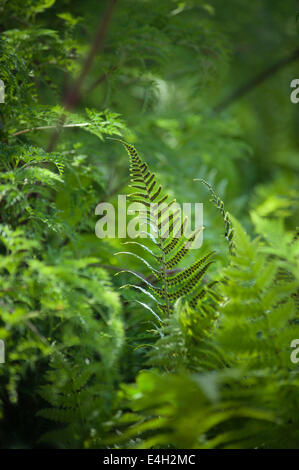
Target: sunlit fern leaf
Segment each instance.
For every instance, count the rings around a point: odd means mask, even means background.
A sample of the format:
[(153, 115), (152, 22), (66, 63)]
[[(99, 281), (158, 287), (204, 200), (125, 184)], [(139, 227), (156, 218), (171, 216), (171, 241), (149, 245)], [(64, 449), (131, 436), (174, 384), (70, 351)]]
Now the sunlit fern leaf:
[[(145, 287), (131, 285), (156, 301), (156, 306), (162, 317), (169, 316), (173, 309), (174, 303), (181, 297), (185, 297), (192, 305), (196, 306), (202, 297), (203, 287), (203, 278), (212, 263), (210, 259), (215, 252), (210, 252), (198, 259), (190, 266), (178, 270), (177, 266), (184, 260), (191, 250), (192, 246), (203, 227), (198, 229), (187, 236), (185, 232), (187, 223), (187, 219), (182, 220), (181, 209), (174, 206), (176, 199), (171, 200), (164, 192), (155, 175), (142, 160), (133, 146), (125, 142), (120, 141), (125, 147), (129, 155), (131, 183), (130, 187), (137, 190), (129, 195), (130, 201), (143, 205), (142, 216), (150, 226), (151, 238), (155, 246), (155, 252), (139, 242), (127, 242), (141, 247), (151, 259), (150, 263), (143, 257), (131, 252), (121, 252), (117, 254), (130, 254), (138, 258), (150, 270), (154, 280), (150, 281), (137, 274), (138, 279), (145, 284)], [(125, 272), (136, 275), (135, 271), (123, 270)], [(149, 306), (146, 307), (156, 315)]]

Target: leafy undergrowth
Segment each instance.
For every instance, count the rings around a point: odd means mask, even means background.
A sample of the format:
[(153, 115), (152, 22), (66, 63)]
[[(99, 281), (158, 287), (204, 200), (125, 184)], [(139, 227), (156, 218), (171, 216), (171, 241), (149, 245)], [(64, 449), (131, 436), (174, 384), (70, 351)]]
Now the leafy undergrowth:
[[(290, 103), (286, 91), (291, 74), (297, 71), (284, 52), (298, 47), (293, 13), (281, 2), (250, 2), (242, 12), (238, 2), (165, 0), (161, 2), (124, 0), (120, 2), (34, 0), (0, 0), (0, 86), (5, 85), (0, 91), (0, 345), (5, 341), (5, 363), (0, 364), (0, 448), (299, 448), (298, 291), (299, 279), (298, 194), (298, 107)], [(109, 201), (116, 208), (119, 194), (128, 194), (128, 201), (141, 205), (147, 218), (150, 205), (155, 206), (151, 221), (143, 229), (152, 235), (143, 239), (98, 238), (95, 233), (97, 204)], [(168, 217), (167, 208), (175, 208), (178, 203), (204, 201), (204, 225), (187, 234), (178, 208)], [(237, 85), (249, 82), (250, 86), (241, 87), (242, 101), (228, 109), (240, 96)], [(121, 140), (129, 154), (130, 177), (126, 152), (114, 141)], [(265, 65), (278, 72), (272, 76), (262, 71)], [(253, 76), (255, 70), (264, 78), (262, 86)], [(106, 22), (101, 34), (96, 32), (103, 17)], [(220, 103), (225, 91), (233, 97)], [(115, 8), (107, 15), (106, 6), (115, 3)], [(147, 164), (138, 154), (134, 146), (144, 153)], [(194, 246), (203, 235), (202, 247)]]

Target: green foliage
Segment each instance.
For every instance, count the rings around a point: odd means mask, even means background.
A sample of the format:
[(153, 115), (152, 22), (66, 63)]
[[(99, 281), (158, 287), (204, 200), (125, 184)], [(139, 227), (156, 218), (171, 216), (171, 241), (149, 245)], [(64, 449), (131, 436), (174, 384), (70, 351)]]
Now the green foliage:
[[(59, 77), (59, 70), (72, 70), (72, 59), (69, 54), (77, 42), (63, 37), (56, 31), (34, 25), (37, 15), (55, 2), (23, 3), (11, 2), (4, 7), (33, 25), (18, 29), (6, 29), (1, 40), (1, 78), (5, 84), (5, 102), (1, 107), (0, 180), (0, 271), (1, 279), (0, 302), (0, 338), (5, 341), (6, 362), (0, 370), (1, 398), (7, 409), (12, 409), (27, 396), (32, 373), (36, 388), (28, 393), (35, 394), (35, 403), (30, 418), (42, 423), (35, 413), (45, 407), (45, 400), (49, 395), (44, 381), (54, 382), (55, 386), (48, 386), (57, 397), (77, 382), (80, 372), (92, 376), (87, 394), (101, 382), (102, 394), (96, 394), (95, 416), (102, 411), (109, 415), (109, 400), (113, 400), (113, 383), (119, 379), (118, 359), (124, 343), (124, 330), (119, 297), (111, 283), (108, 273), (99, 265), (98, 248), (95, 243), (86, 248), (85, 231), (93, 225), (93, 211), (105, 184), (103, 173), (89, 155), (80, 150), (81, 144), (69, 141), (68, 145), (51, 153), (46, 151), (44, 141), (36, 136), (54, 131), (64, 111), (63, 107), (56, 104), (43, 104), (39, 94), (45, 84), (56, 95), (60, 83), (52, 79), (53, 67)], [(81, 129), (103, 140), (104, 135), (119, 135), (125, 126), (117, 113), (107, 110), (103, 112), (88, 108), (79, 113), (67, 112), (63, 131), (71, 136), (72, 129)], [(74, 426), (65, 432), (65, 439), (60, 438), (61, 446), (83, 445), (94, 426), (92, 422), (74, 422)], [(16, 446), (21, 440), (31, 446), (43, 434), (29, 436), (26, 428), (18, 430), (15, 442), (10, 442), (9, 422), (4, 411), (4, 420), (1, 429), (1, 444)], [(57, 401), (57, 411), (48, 412), (48, 416), (58, 416), (63, 414), (65, 403)], [(35, 393), (42, 386), (43, 393), (39, 399)], [(55, 433), (49, 430), (47, 443)], [(48, 361), (53, 369), (48, 370)]]
[[(102, 331), (102, 361), (101, 366), (95, 363), (90, 354), (92, 350), (89, 343), (89, 352), (87, 346), (85, 351), (80, 347), (75, 355), (72, 351), (72, 359), (59, 352), (52, 355), (49, 369), (45, 376), (48, 385), (41, 385), (38, 393), (50, 406), (39, 411), (38, 415), (54, 423), (55, 428), (42, 435), (40, 442), (52, 442), (55, 446), (59, 442), (59, 448), (87, 448), (101, 445), (102, 437), (105, 432), (105, 423), (109, 418), (115, 397), (114, 386), (114, 381), (117, 376), (114, 369), (119, 345), (115, 344), (115, 339)], [(99, 343), (97, 339), (97, 348), (93, 348), (93, 354), (99, 353)], [(118, 329), (118, 344), (122, 333)]]
[[(299, 279), (298, 213), (298, 107), (289, 101), (289, 83), (297, 74), (296, 61), (283, 60), (298, 49), (298, 24), (296, 10), (277, 0), (248, 3), (243, 11), (238, 0), (232, 2), (197, 0), (153, 2), (149, 0), (116, 2), (108, 22), (105, 12), (109, 2), (68, 0), (0, 0), (0, 78), (5, 84), (5, 102), (0, 105), (0, 339), (5, 341), (6, 362), (0, 365), (0, 447), (55, 448), (298, 448), (298, 365), (292, 341), (298, 337)], [(100, 201), (116, 204), (118, 193), (128, 194), (127, 156), (110, 137), (123, 142), (130, 156), (132, 194), (129, 199), (143, 204), (139, 220), (148, 219), (149, 204), (156, 204), (153, 219), (144, 230), (153, 234), (148, 241), (124, 240), (132, 250), (117, 258), (113, 255), (124, 250), (120, 239), (98, 239), (95, 234), (95, 208)], [(167, 205), (175, 206), (175, 197), (179, 203), (204, 201), (204, 240), (201, 250), (190, 249), (199, 233), (186, 236), (178, 231), (186, 225), (177, 211), (167, 221)], [(135, 145), (147, 155), (147, 164), (136, 154)], [(105, 17), (106, 23), (100, 35), (99, 24)], [(276, 63), (276, 74), (266, 72)]]
[(215, 205), (220, 212), (222, 216), (225, 226), (225, 231), (224, 235), (228, 243), (229, 249), (231, 254), (233, 251), (233, 227), (228, 212), (225, 212), (224, 207), (224, 203), (215, 192), (210, 184), (204, 180), (198, 180), (208, 187), (209, 190), (211, 194), (211, 200)]
[[(294, 447), (298, 438), (298, 422), (295, 409), (298, 405), (298, 373), (294, 364), (290, 361), (291, 341), (298, 336), (298, 315), (292, 295), (298, 287), (298, 242), (290, 243), (290, 236), (282, 231), (280, 238), (281, 252), (292, 249), (292, 264), (296, 265), (297, 279), (277, 279), (276, 275), (282, 263), (286, 269), (286, 260), (281, 256), (269, 256), (270, 246), (261, 244), (258, 238), (252, 241), (238, 222), (234, 219), (235, 249), (229, 266), (223, 269), (220, 292), (223, 300), (217, 307), (219, 318), (213, 325), (213, 333), (204, 337), (205, 348), (197, 348), (187, 344), (181, 330), (178, 335), (178, 323), (172, 322), (169, 338), (173, 339), (163, 346), (163, 339), (157, 341), (156, 346), (167, 348), (172, 361), (156, 361), (158, 351), (151, 355), (159, 369), (140, 373), (135, 384), (123, 387), (120, 397), (126, 410), (130, 406), (132, 416), (126, 412), (116, 425), (122, 432), (120, 440), (124, 446), (145, 447), (172, 445), (179, 448), (254, 447), (263, 448)], [(197, 355), (190, 372), (190, 363), (186, 360), (188, 354)], [(268, 223), (259, 219), (259, 227)], [(272, 230), (264, 235), (272, 237)], [(275, 224), (276, 234), (280, 224)], [(167, 365), (175, 365), (167, 370)], [(179, 359), (174, 362), (175, 355)]]
[[(203, 227), (193, 231), (190, 235), (186, 235), (185, 231), (187, 220), (182, 220), (181, 210), (177, 207), (170, 211), (171, 206), (175, 204), (175, 199), (169, 202), (169, 196), (163, 194), (162, 186), (158, 184), (155, 175), (148, 168), (147, 164), (143, 162), (132, 145), (124, 143), (130, 157), (131, 188), (139, 190), (131, 194), (130, 202), (141, 204), (143, 216), (148, 224), (148, 229), (153, 243), (156, 253), (145, 247), (159, 267), (154, 267), (143, 258), (139, 257), (141, 261), (149, 267), (157, 285), (145, 281), (150, 293), (141, 287), (142, 291), (153, 299), (162, 317), (169, 316), (175, 302), (183, 296), (195, 307), (198, 301), (203, 298), (206, 292), (202, 285), (202, 279), (212, 262), (210, 259), (214, 252), (210, 252), (195, 261), (190, 267), (184, 268), (177, 274), (175, 269), (186, 257), (191, 249), (196, 237)], [(153, 312), (156, 318), (163, 322), (158, 315)], [(136, 288), (140, 290), (139, 286), (131, 285)], [(140, 245), (137, 241), (132, 243)]]

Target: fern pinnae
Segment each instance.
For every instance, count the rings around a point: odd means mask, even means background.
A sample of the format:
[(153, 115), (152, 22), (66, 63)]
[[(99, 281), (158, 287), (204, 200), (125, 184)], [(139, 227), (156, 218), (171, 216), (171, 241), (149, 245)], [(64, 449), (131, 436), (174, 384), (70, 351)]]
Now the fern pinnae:
[[(126, 149), (127, 149), (130, 159), (132, 175), (135, 178), (144, 178), (144, 182), (146, 189), (146, 194), (143, 194), (142, 197), (143, 201), (148, 208), (152, 202), (153, 202), (157, 199), (161, 192), (162, 188), (160, 185), (153, 195), (152, 193), (157, 185), (154, 174), (148, 171), (144, 177), (144, 174), (148, 168), (146, 164), (142, 162), (136, 151), (133, 146), (128, 144), (124, 143)], [(166, 304), (167, 312), (169, 315), (169, 303), (167, 293), (167, 277), (164, 256), (163, 252), (162, 254), (161, 264), (163, 275), (163, 281), (164, 287), (163, 287)], [(158, 246), (161, 246), (161, 237), (160, 232), (158, 227), (157, 233), (158, 237)], [(166, 201), (167, 197), (162, 197), (162, 201)], [(139, 200), (138, 202), (143, 202)], [(159, 202), (161, 203), (161, 199)]]
[(225, 212), (224, 207), (224, 203), (221, 199), (215, 192), (211, 185), (206, 181), (203, 179), (194, 179), (194, 181), (198, 181), (205, 185), (207, 187), (211, 194), (211, 200), (220, 212), (222, 216), (224, 222), (225, 228), (225, 232), (224, 236), (226, 239), (228, 243), (229, 249), (230, 254), (233, 254), (234, 248), (233, 238), (234, 230), (233, 225), (228, 212)]
[(179, 287), (180, 288), (173, 293), (170, 293), (169, 296), (172, 300), (176, 300), (184, 295), (185, 295), (192, 291), (197, 285), (199, 283), (209, 267), (212, 263), (213, 262), (208, 262), (210, 263), (205, 264), (203, 268), (202, 269), (198, 271), (190, 277), (189, 274), (186, 278), (186, 282)]
[(167, 270), (173, 267), (179, 263), (190, 250), (193, 242), (195, 241), (196, 237), (201, 230), (202, 229), (198, 229), (197, 231), (190, 236), (187, 240), (187, 241), (183, 240), (179, 245), (178, 250), (173, 252), (171, 257), (170, 257), (166, 263)]
[[(156, 319), (158, 319), (161, 324), (163, 324), (164, 323), (162, 319), (160, 317), (150, 306), (145, 303), (138, 300), (135, 300), (135, 302), (141, 305), (152, 313)], [(154, 326), (156, 327), (155, 323)]]
[(132, 252), (118, 252), (114, 254), (116, 255), (115, 256), (124, 254), (133, 256), (137, 258), (145, 264), (151, 271), (156, 277), (158, 273), (159, 275), (159, 270), (156, 269), (152, 266), (142, 257)]
[(149, 287), (154, 293), (160, 297), (161, 297), (161, 295), (162, 289), (151, 284), (146, 278), (142, 276), (138, 273), (134, 271), (127, 269), (129, 270), (125, 269), (127, 270), (123, 270), (116, 273), (115, 276), (117, 276), (124, 273), (128, 273), (133, 275), (139, 279)]
[(193, 298), (189, 303), (189, 304), (191, 308), (195, 308), (197, 304), (198, 301), (203, 299), (207, 293), (207, 290), (203, 288), (197, 295), (193, 297)]
[(184, 280), (184, 279), (188, 278), (189, 274), (193, 274), (195, 272), (204, 265), (209, 258), (215, 254), (215, 251), (211, 251), (206, 255), (202, 258), (198, 260), (189, 267), (184, 269), (181, 273), (174, 275), (176, 276), (170, 277), (168, 279), (169, 286), (177, 284)]
[(149, 297), (160, 307), (165, 307), (165, 305), (158, 301), (158, 299), (152, 294), (149, 291), (138, 285), (130, 284), (126, 284), (120, 287), (121, 289), (131, 287), (141, 291), (141, 292)]
[(185, 217), (180, 227), (176, 232), (173, 239), (169, 242), (168, 238), (166, 241), (166, 246), (162, 246), (162, 250), (163, 250), (165, 254), (169, 254), (176, 246), (179, 242), (180, 238), (179, 239), (179, 234), (184, 233), (185, 228), (189, 218)]
[[(151, 250), (138, 242), (126, 242), (139, 245), (160, 264), (160, 269), (156, 269), (142, 257), (131, 252), (122, 252), (117, 254), (130, 254), (140, 259), (153, 274), (156, 282), (161, 283), (157, 287), (133, 271), (130, 272), (146, 285), (146, 289), (140, 286), (129, 284), (123, 287), (132, 287), (139, 290), (155, 302), (160, 312), (168, 317), (171, 313), (175, 302), (181, 297), (187, 295), (191, 303), (195, 305), (203, 296), (201, 286), (203, 277), (213, 262), (209, 259), (215, 252), (210, 252), (177, 274), (171, 271), (184, 259), (190, 251), (193, 243), (203, 227), (195, 231), (189, 236), (184, 235), (188, 218), (182, 219), (181, 209), (174, 208), (169, 215), (169, 208), (176, 202), (175, 198), (167, 205), (168, 195), (163, 194), (162, 186), (158, 184), (155, 174), (150, 171), (147, 164), (142, 161), (134, 147), (126, 142), (120, 141), (124, 146), (129, 154), (131, 183), (130, 187), (138, 190), (130, 194), (130, 201), (139, 203), (144, 205), (143, 217), (146, 223), (155, 224), (154, 236), (151, 229), (151, 238), (162, 255), (157, 255)], [(129, 269), (123, 271), (130, 273)], [(147, 306), (148, 310), (152, 308)]]
[(143, 244), (139, 243), (141, 242), (127, 241), (129, 242), (124, 242), (124, 245), (130, 244), (139, 246), (149, 253), (152, 256), (156, 259), (160, 260), (160, 256), (156, 255), (153, 251)]

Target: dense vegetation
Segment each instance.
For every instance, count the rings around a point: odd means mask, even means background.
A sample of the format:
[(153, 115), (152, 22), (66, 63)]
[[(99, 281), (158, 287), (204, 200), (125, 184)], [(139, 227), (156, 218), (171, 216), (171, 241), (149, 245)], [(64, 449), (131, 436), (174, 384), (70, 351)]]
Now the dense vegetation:
[[(288, 2), (264, 0), (240, 6), (240, 1), (171, 0), (155, 1), (0, 0), (0, 78), (5, 86), (5, 102), (0, 104), (0, 339), (5, 342), (5, 363), (0, 364), (0, 448), (299, 448), (299, 362), (291, 342), (299, 338), (299, 239), (298, 235), (299, 105), (290, 102), (290, 82), (298, 76), (298, 30), (295, 11)], [(117, 206), (118, 195), (136, 193), (132, 198), (147, 205), (169, 195), (169, 200), (204, 203), (203, 245), (196, 250), (189, 247), (194, 238), (175, 237), (176, 219), (172, 217), (168, 237), (162, 238), (163, 214), (156, 212), (157, 236), (133, 241), (129, 239), (96, 237), (96, 204), (106, 201)]]

